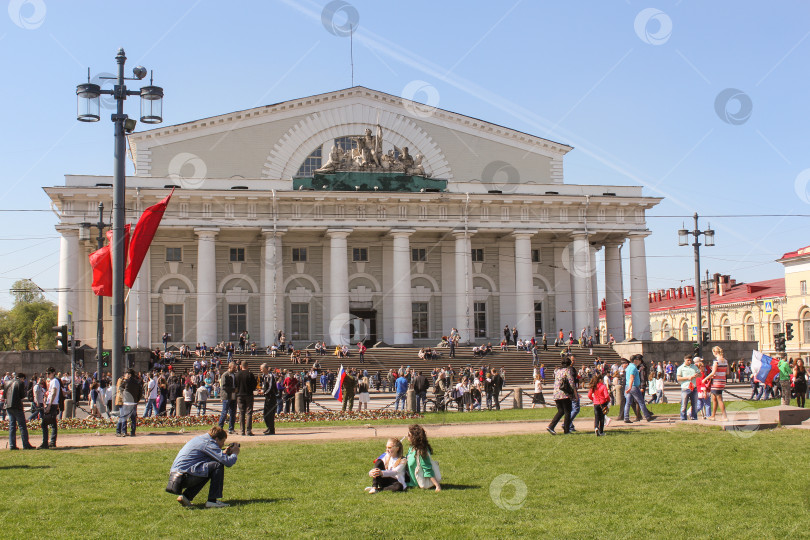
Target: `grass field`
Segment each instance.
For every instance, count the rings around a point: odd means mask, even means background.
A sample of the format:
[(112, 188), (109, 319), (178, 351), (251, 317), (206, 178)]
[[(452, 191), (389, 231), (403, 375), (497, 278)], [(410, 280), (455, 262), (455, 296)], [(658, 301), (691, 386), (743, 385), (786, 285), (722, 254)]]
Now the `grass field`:
[[(182, 538), (206, 537), (249, 538), (269, 534), (275, 537), (448, 537), (651, 538), (779, 538), (806, 537), (810, 510), (810, 481), (804, 473), (810, 454), (810, 432), (802, 430), (761, 431), (747, 437), (693, 425), (680, 425), (668, 430), (617, 430), (600, 439), (592, 435), (480, 437), (433, 439), (434, 457), (441, 463), (443, 492), (412, 490), (405, 493), (364, 494), (370, 462), (383, 450), (384, 441), (244, 444), (238, 463), (226, 472), (224, 499), (234, 505), (225, 509), (183, 509), (163, 489), (178, 445), (0, 453), (3, 487), (0, 491), (0, 524), (6, 538), (25, 538), (50, 533), (63, 538)], [(195, 502), (205, 502), (206, 487)]]

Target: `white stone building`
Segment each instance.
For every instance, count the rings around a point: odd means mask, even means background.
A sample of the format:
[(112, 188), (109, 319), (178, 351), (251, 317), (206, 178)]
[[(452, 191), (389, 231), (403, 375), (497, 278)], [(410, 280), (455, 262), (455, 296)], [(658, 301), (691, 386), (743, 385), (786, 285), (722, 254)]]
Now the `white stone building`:
[[(321, 338), (332, 344), (363, 339), (395, 345), (434, 344), (456, 326), (464, 341), (500, 341), (504, 325), (517, 326), (521, 337), (598, 325), (596, 252), (604, 247), (608, 331), (618, 339), (624, 335), (621, 247), (629, 248), (633, 327), (636, 338), (650, 338), (645, 253), (645, 212), (661, 199), (643, 196), (640, 187), (564, 184), (563, 159), (571, 147), (449, 111), (435, 109), (363, 87), (356, 87), (132, 134), (128, 142), (137, 173), (127, 179), (127, 222), (135, 223), (142, 210), (166, 196), (171, 186), (178, 186), (134, 288), (127, 297), (126, 344), (157, 347), (165, 330), (174, 344), (233, 341), (244, 328), (259, 345), (270, 343), (281, 328), (299, 346)], [(90, 345), (95, 344), (96, 305), (88, 256), (95, 248), (96, 231), (85, 224), (97, 222), (99, 201), (111, 209), (112, 177), (67, 175), (64, 185), (44, 188), (61, 216), (57, 229), (61, 234), (59, 320), (74, 312), (77, 338)], [(446, 188), (391, 191), (362, 187), (347, 191), (295, 188), (293, 177), (306, 177), (325, 163), (333, 145), (348, 148), (352, 139), (379, 124), (383, 130), (383, 153), (409, 148), (430, 178), (446, 180)]]

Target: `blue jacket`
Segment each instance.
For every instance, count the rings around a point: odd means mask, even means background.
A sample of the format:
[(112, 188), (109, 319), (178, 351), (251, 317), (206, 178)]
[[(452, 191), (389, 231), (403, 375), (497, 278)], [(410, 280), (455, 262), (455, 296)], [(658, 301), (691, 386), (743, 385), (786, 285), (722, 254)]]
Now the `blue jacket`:
[(399, 376), (395, 382), (396, 392), (403, 394), (407, 392), (408, 388), (408, 380), (403, 376)]
[(183, 472), (194, 476), (207, 477), (208, 475), (206, 464), (212, 461), (216, 461), (228, 467), (233, 466), (237, 460), (237, 456), (227, 454), (217, 445), (215, 440), (208, 433), (198, 436), (188, 441), (180, 451), (174, 461), (171, 468), (171, 472)]

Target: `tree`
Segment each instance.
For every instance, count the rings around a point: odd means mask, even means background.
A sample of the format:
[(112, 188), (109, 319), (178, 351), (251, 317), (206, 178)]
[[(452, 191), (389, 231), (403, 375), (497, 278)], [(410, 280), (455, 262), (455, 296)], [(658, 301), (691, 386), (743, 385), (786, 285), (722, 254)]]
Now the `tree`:
[(15, 299), (15, 306), (10, 310), (0, 310), (0, 350), (28, 350), (51, 349), (56, 348), (55, 335), (51, 329), (57, 324), (57, 306), (45, 299), (41, 289), (31, 280), (17, 280), (12, 286), (11, 292)]

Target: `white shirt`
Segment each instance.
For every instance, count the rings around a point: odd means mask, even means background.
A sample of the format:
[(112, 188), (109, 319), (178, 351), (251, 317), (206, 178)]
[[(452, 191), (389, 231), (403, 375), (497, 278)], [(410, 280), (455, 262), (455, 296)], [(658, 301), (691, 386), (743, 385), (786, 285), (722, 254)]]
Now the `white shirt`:
[(43, 402), (45, 394), (45, 390), (40, 384), (36, 384), (33, 390), (33, 401), (35, 405), (40, 406)]
[(385, 465), (385, 469), (381, 471), (383, 477), (395, 478), (404, 488), (408, 488), (405, 481), (405, 468), (407, 464), (407, 458), (393, 458), (387, 452), (382, 459)]
[(149, 380), (147, 388), (148, 388), (148, 399), (156, 399), (157, 397), (157, 382), (155, 378), (153, 378)]
[(59, 380), (55, 377), (49, 381), (48, 393), (46, 397), (45, 405), (50, 405), (56, 403), (58, 404), (59, 397), (59, 393), (61, 390), (61, 384)]

